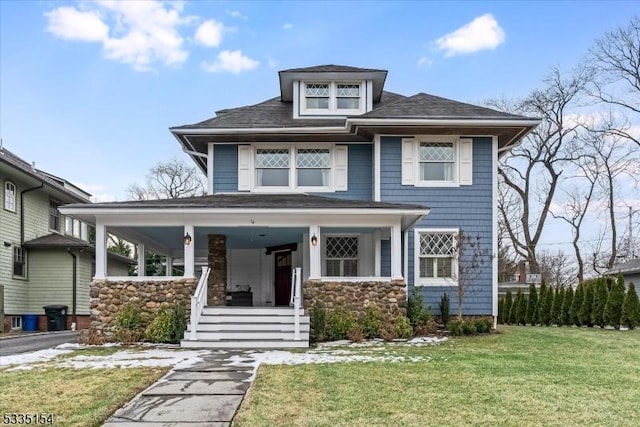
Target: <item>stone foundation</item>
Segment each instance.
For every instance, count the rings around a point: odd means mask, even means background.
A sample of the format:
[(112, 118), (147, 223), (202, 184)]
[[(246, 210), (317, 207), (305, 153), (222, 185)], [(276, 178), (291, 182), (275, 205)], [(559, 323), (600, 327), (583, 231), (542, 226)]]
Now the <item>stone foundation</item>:
[(164, 281), (95, 281), (91, 284), (90, 293), (90, 317), (89, 334), (103, 335), (108, 340), (113, 340), (115, 319), (117, 314), (126, 303), (133, 302), (140, 307), (143, 326), (144, 329), (160, 310), (167, 308), (174, 308), (178, 302), (182, 301), (185, 307), (188, 319), (190, 311), (191, 298), (197, 285), (196, 279), (180, 279)]
[(406, 315), (407, 295), (404, 281), (399, 280), (387, 282), (375, 281), (353, 282), (325, 282), (317, 280), (307, 280), (303, 286), (303, 297), (305, 309), (310, 310), (316, 301), (321, 302), (328, 312), (340, 307), (353, 312), (359, 315), (363, 314), (368, 307), (373, 306), (378, 308), (384, 313), (391, 313), (400, 312)]
[(227, 261), (226, 236), (222, 235), (208, 235), (208, 266), (211, 270), (208, 280), (207, 306), (223, 306), (226, 304), (227, 272)]

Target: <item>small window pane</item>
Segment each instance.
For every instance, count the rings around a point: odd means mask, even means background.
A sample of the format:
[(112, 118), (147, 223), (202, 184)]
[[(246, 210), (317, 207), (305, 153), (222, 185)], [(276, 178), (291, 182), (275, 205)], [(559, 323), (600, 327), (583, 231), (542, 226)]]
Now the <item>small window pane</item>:
[(420, 179), (424, 181), (453, 181), (453, 163), (438, 163), (431, 162), (427, 163), (420, 163)]
[(307, 97), (329, 97), (329, 84), (307, 84), (306, 87), (306, 92), (305, 92)]
[(452, 278), (452, 258), (437, 258), (437, 277), (444, 278)]
[(453, 143), (420, 143), (420, 161), (423, 162), (435, 161), (436, 162), (454, 162), (454, 156)]
[(357, 269), (357, 260), (353, 259), (349, 259), (351, 260), (344, 260), (343, 263), (343, 276), (348, 277), (357, 277), (358, 274)]
[(328, 186), (329, 169), (298, 169), (297, 174), (297, 185), (302, 187), (303, 186)]
[(340, 275), (341, 260), (327, 260), (326, 263), (326, 275), (329, 276), (340, 276), (341, 274)]
[(256, 172), (257, 186), (268, 186), (287, 187), (289, 184), (289, 169), (257, 169)]
[(256, 168), (289, 168), (289, 149), (257, 149), (256, 152)]
[(340, 109), (359, 109), (360, 107), (360, 99), (358, 98), (338, 98), (337, 101), (337, 108)]
[(329, 98), (307, 98), (307, 103), (306, 107), (309, 109), (328, 109), (329, 107)]
[(360, 97), (360, 84), (337, 84), (337, 97)]
[(296, 164), (298, 168), (330, 168), (330, 153), (329, 149), (297, 149)]

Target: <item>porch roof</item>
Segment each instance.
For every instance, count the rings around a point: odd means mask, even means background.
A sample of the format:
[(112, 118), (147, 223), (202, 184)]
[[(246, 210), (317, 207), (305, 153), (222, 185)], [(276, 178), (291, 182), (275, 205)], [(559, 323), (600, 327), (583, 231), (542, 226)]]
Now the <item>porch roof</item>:
[[(29, 249), (65, 249), (69, 250), (71, 249), (86, 250), (91, 253), (95, 254), (95, 246), (88, 242), (74, 237), (56, 233), (52, 233), (47, 235), (41, 236), (25, 242), (23, 246)], [(136, 261), (125, 256), (117, 254), (113, 252), (108, 252), (109, 258), (113, 260), (128, 264), (134, 264)]]

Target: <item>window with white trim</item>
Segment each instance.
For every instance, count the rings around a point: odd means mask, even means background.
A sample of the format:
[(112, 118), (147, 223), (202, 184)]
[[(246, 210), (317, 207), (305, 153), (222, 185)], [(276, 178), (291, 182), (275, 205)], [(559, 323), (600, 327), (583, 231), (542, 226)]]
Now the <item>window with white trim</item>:
[(331, 151), (327, 148), (318, 149), (302, 148), (296, 149), (296, 165), (297, 187), (327, 187), (330, 185), (331, 157)]
[(26, 252), (23, 248), (18, 246), (13, 246), (13, 276), (20, 278), (26, 278)]
[(50, 200), (49, 213), (49, 227), (51, 230), (60, 231), (60, 217), (61, 215), (59, 209), (60, 203), (54, 200)]
[(458, 230), (416, 230), (415, 248), (416, 252), (416, 284), (423, 284), (436, 283), (441, 284), (445, 283), (450, 284), (456, 280), (456, 275), (457, 261), (455, 257), (455, 237)]
[(420, 181), (431, 182), (454, 182), (455, 160), (455, 151), (453, 142), (420, 142), (419, 147), (419, 177)]
[(412, 185), (418, 187), (422, 186), (427, 187), (472, 185), (473, 171), (472, 159), (473, 155), (473, 140), (469, 138), (460, 138), (453, 136), (417, 136), (409, 138), (402, 138), (402, 185)]
[(364, 82), (333, 81), (331, 82), (301, 82), (300, 90), (301, 94), (300, 101), (302, 115), (342, 115), (361, 114), (365, 112), (365, 104), (363, 94), (365, 87)]
[(10, 181), (5, 181), (4, 188), (4, 209), (12, 212), (16, 212), (16, 187), (14, 183)]
[(327, 236), (325, 243), (325, 276), (348, 277), (358, 277), (358, 242), (359, 240), (357, 236)]
[(255, 165), (256, 187), (289, 187), (290, 153), (289, 149), (259, 149), (256, 149)]
[(22, 317), (20, 316), (11, 316), (11, 329), (14, 330), (18, 330), (22, 329)]

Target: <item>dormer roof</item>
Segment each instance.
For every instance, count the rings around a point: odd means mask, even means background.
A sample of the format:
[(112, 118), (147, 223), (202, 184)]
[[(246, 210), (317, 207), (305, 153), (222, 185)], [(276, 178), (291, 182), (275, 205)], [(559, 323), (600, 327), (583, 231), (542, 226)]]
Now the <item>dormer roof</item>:
[(296, 68), (279, 71), (281, 97), (281, 101), (288, 102), (293, 102), (293, 81), (298, 80), (333, 81), (371, 80), (373, 83), (373, 102), (378, 102), (382, 94), (387, 74), (387, 70), (365, 68), (361, 68), (349, 66), (329, 64), (302, 68)]

